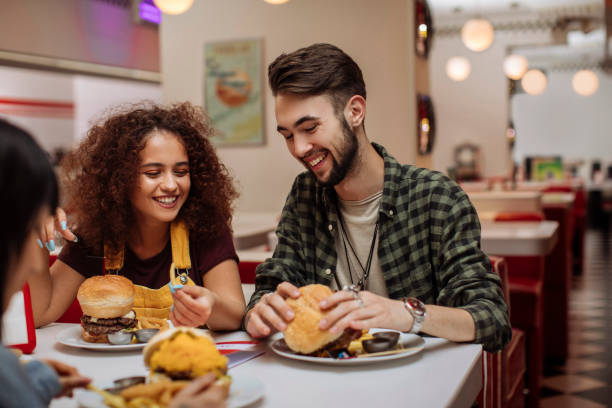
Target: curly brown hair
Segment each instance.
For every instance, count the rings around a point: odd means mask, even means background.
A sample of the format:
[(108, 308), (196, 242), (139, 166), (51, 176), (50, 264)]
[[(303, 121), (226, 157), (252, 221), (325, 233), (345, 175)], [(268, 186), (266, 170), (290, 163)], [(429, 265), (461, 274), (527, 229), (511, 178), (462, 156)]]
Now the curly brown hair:
[(223, 230), (231, 229), (232, 202), (238, 196), (226, 167), (221, 163), (209, 138), (214, 133), (203, 110), (187, 102), (164, 107), (150, 102), (143, 102), (138, 104), (124, 105), (112, 109), (96, 124), (88, 132), (87, 136), (78, 147), (64, 158), (62, 166), (66, 198), (66, 208), (75, 222), (77, 234), (86, 246), (99, 253), (106, 242), (114, 251), (124, 246), (133, 217), (130, 195), (136, 185), (140, 161), (139, 154), (144, 148), (149, 134), (154, 130), (164, 130), (174, 133), (183, 141), (188, 155), (191, 183), (189, 195), (177, 217), (188, 225), (191, 236), (201, 240), (204, 244), (212, 242)]

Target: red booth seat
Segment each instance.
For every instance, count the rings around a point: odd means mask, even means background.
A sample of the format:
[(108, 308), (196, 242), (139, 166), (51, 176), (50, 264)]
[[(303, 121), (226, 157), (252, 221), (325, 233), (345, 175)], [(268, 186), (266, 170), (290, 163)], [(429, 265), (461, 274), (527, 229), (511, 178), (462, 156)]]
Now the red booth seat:
[[(527, 388), (529, 389), (528, 406), (536, 408), (539, 404), (539, 398), (543, 360), (543, 347), (544, 283), (545, 258), (538, 256), (506, 256), (505, 260), (507, 268), (510, 302), (512, 306), (511, 323), (514, 328), (522, 330), (525, 336), (523, 340), (526, 344), (527, 368)], [(541, 213), (501, 213), (496, 216), (495, 221), (517, 222), (522, 221), (540, 222), (545, 218)]]
[[(526, 364), (525, 355), (525, 334), (521, 329), (513, 328), (511, 341), (501, 352), (493, 354), (484, 352), (483, 361), (486, 368), (486, 386), (479, 397), (480, 406), (495, 407), (524, 407), (524, 396)], [(509, 293), (507, 266), (503, 257), (490, 257), (492, 268), (500, 277), (502, 284), (502, 288), (508, 307), (510, 316), (512, 313), (512, 305)]]

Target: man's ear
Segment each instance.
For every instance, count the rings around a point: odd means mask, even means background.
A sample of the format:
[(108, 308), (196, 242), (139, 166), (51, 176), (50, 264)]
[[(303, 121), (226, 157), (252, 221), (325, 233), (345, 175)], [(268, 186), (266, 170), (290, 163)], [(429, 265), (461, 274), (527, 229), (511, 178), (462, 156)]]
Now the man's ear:
[(363, 122), (365, 118), (366, 110), (366, 100), (362, 96), (358, 95), (353, 95), (348, 101), (345, 107), (345, 117), (348, 123), (352, 128), (356, 128), (360, 126)]

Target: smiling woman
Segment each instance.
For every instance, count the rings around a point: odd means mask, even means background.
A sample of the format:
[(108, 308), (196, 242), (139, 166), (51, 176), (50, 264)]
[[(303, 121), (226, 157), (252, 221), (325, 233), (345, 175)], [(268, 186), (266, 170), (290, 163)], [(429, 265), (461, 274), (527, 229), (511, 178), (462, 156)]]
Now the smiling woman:
[(175, 325), (196, 326), (206, 324), (213, 329), (234, 329), (239, 327), (244, 304), (230, 228), (231, 216), (231, 203), (236, 194), (226, 168), (219, 160), (208, 138), (212, 133), (203, 111), (187, 103), (165, 107), (145, 104), (115, 109), (107, 117), (91, 128), (85, 140), (62, 164), (65, 176), (67, 221), (61, 213), (48, 223), (43, 241), (52, 243), (55, 225), (62, 229), (62, 235), (69, 236), (73, 225), (78, 241), (68, 243), (62, 250), (48, 277), (33, 282), (35, 320), (38, 326), (53, 321), (70, 305), (83, 279), (108, 270), (131, 279), (137, 287), (134, 307), (137, 317), (170, 318)]

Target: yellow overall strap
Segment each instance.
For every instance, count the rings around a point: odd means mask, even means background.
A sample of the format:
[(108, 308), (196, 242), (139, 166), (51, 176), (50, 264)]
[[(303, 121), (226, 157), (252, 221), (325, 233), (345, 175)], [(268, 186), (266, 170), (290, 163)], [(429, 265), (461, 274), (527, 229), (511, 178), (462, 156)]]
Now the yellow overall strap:
[(118, 251), (112, 251), (109, 246), (105, 242), (104, 247), (104, 269), (110, 273), (116, 273), (123, 268), (124, 260), (124, 245)]
[[(170, 235), (173, 261), (170, 270), (170, 283), (173, 285), (196, 285), (188, 276), (188, 273), (191, 268), (191, 261), (189, 251), (189, 236), (188, 229), (183, 221), (176, 221), (171, 224), (170, 231)], [(173, 301), (169, 286), (165, 285), (158, 289), (153, 289), (139, 285), (135, 285), (135, 291), (133, 311), (135, 311), (137, 318), (148, 317), (167, 319), (169, 315)], [(111, 273), (117, 273), (123, 267), (124, 261), (124, 248), (116, 252), (109, 251), (109, 246), (105, 245), (106, 269)], [(181, 272), (179, 276), (176, 276), (176, 269)]]
[(189, 235), (187, 227), (183, 221), (176, 221), (171, 224), (170, 232), (171, 236), (172, 258), (175, 267), (180, 270), (187, 270), (191, 269), (191, 262), (189, 250)]

